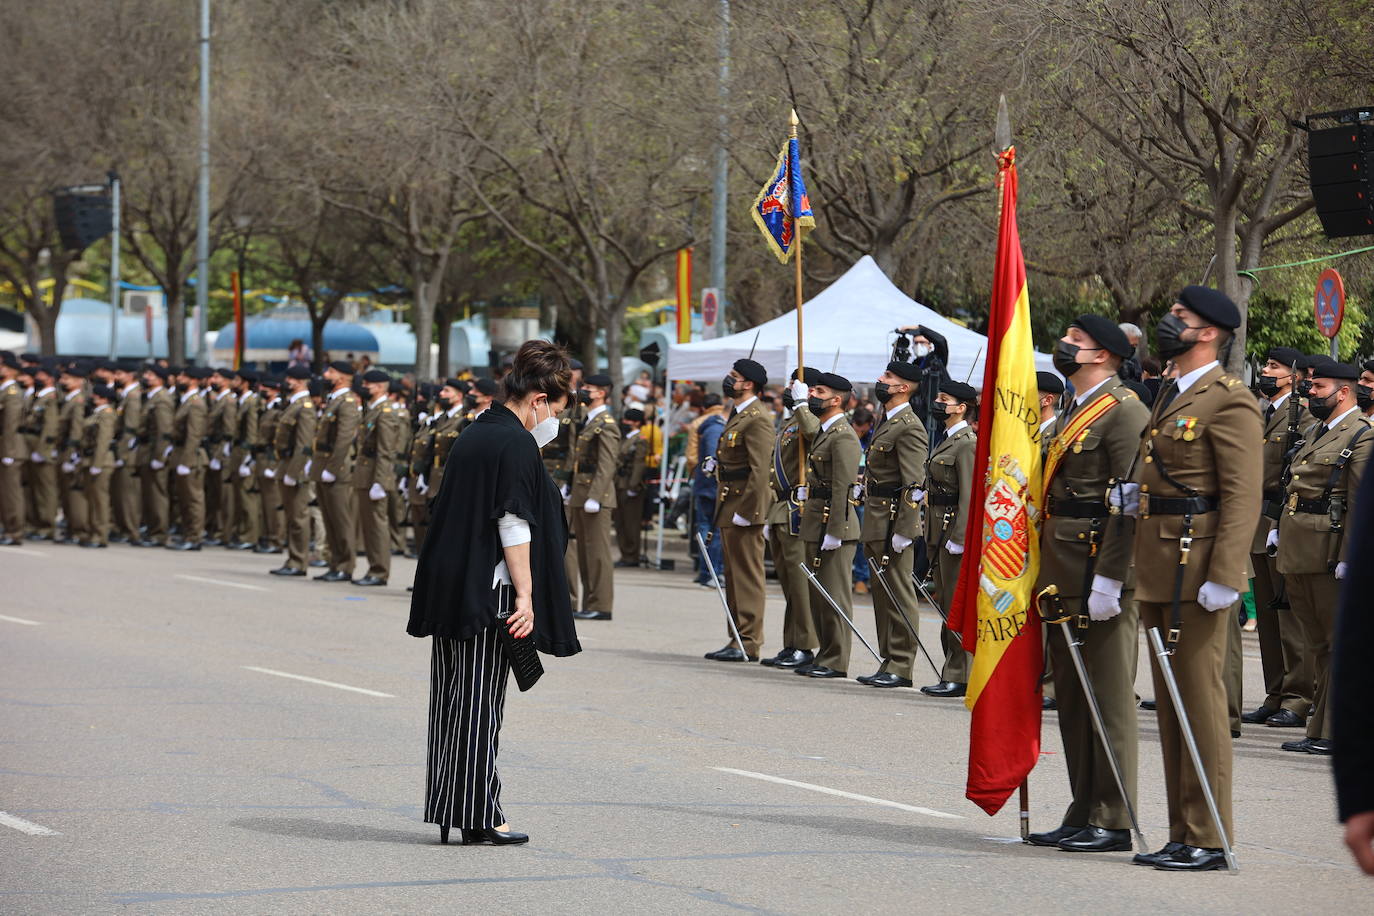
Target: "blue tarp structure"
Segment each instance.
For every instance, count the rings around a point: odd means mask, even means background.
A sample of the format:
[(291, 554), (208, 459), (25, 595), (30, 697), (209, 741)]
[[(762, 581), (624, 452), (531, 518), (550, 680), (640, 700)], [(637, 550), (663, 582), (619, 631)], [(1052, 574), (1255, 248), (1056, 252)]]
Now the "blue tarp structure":
[[(310, 346), (312, 338), (310, 320), (303, 318), (287, 318), (259, 316), (247, 320), (245, 324), (246, 345), (243, 359), (251, 363), (264, 362), (273, 363), (286, 361), (288, 347), (293, 340), (300, 339)], [(323, 332), (323, 347), (333, 359), (341, 359), (351, 353), (356, 357), (366, 354), (376, 362), (380, 354), (380, 343), (372, 331), (357, 324), (331, 319), (325, 324)], [(212, 348), (214, 361), (226, 363), (232, 359), (236, 340), (236, 326), (230, 324), (221, 329), (216, 336)]]

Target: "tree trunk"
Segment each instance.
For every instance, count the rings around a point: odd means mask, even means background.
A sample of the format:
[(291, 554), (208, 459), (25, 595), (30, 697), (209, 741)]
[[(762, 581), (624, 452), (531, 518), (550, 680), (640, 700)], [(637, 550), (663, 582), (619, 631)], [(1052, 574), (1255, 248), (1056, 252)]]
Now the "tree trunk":
[(57, 356), (56, 336), (55, 332), (58, 310), (51, 308), (43, 307), (30, 310), (39, 336), (39, 347), (41, 355), (45, 357)]
[(180, 289), (165, 291), (166, 301), (168, 356), (169, 364), (179, 366), (186, 365), (186, 319), (185, 308)]
[(437, 364), (435, 368), (436, 377), (445, 378), (449, 376), (451, 369), (450, 338), (454, 312), (451, 308), (436, 309), (435, 318), (435, 328), (438, 343)]
[(326, 352), (324, 346), (324, 327), (329, 317), (329, 311), (320, 312), (313, 306), (309, 308), (311, 327), (311, 346), (313, 351), (312, 368), (316, 374), (323, 371)]
[(1235, 303), (1240, 313), (1241, 323), (1234, 333), (1229, 355), (1224, 361), (1224, 369), (1238, 375), (1244, 363), (1246, 333), (1248, 321), (1248, 300), (1251, 284), (1237, 274), (1238, 266), (1236, 227), (1237, 213), (1235, 208), (1218, 211), (1215, 226), (1214, 247), (1216, 258), (1217, 288)]
[(434, 304), (434, 295), (436, 291), (425, 276), (422, 258), (418, 254), (413, 256), (412, 266), (414, 298), (414, 327), (416, 342), (415, 369), (417, 378), (432, 378), (431, 349), (433, 334)]
[(607, 372), (611, 381), (611, 395), (607, 403), (618, 403), (619, 396), (624, 384), (621, 349), (622, 343), (622, 322), (619, 315), (620, 309), (608, 303), (604, 307), (603, 314), (607, 314), (606, 327), (606, 349), (608, 364)]

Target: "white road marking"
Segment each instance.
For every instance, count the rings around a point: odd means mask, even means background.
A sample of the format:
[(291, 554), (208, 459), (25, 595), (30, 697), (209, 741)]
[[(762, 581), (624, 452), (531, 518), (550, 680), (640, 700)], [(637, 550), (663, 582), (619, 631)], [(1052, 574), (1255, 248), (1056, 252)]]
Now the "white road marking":
[(59, 832), (16, 816), (0, 810), (0, 824), (33, 836), (61, 836)]
[(174, 577), (180, 579), (190, 581), (256, 591), (269, 591), (264, 587), (216, 579), (183, 574), (175, 574)]
[(281, 671), (253, 666), (242, 666), (247, 670), (334, 688), (382, 698), (394, 698), (394, 695), (368, 689)]
[(835, 796), (943, 819), (965, 819), (960, 815), (944, 812), (924, 807), (911, 805), (889, 800), (862, 795), (808, 783), (791, 780), (766, 774), (723, 767), (712, 767), (718, 771)]
[(4, 615), (0, 615), (0, 620), (17, 624), (36, 626), (40, 625), (40, 622)]

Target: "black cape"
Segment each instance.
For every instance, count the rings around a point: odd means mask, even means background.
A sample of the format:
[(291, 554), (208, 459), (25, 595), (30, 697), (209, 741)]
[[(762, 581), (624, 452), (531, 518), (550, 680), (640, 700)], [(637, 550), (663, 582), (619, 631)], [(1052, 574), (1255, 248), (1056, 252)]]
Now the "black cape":
[(504, 557), (495, 521), (509, 512), (529, 522), (531, 530), (531, 564), (536, 645), (542, 653), (567, 657), (579, 652), (564, 565), (568, 533), (560, 492), (546, 471), (534, 439), (510, 410), (496, 403), (476, 419), (453, 444), (438, 493), (431, 506), (431, 523), (419, 556), (407, 632), (415, 637), (438, 636), (462, 640), (472, 637), (495, 622), (496, 594), (492, 586), (494, 570)]

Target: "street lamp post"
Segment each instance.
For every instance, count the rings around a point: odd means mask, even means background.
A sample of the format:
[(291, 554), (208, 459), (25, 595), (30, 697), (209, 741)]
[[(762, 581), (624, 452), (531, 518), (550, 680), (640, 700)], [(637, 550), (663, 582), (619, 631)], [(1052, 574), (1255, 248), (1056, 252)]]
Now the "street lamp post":
[(204, 366), (207, 361), (206, 340), (209, 282), (210, 140), (210, 0), (200, 0), (200, 116), (198, 206), (196, 254), (197, 263), (196, 302), (197, 314), (195, 324), (196, 342), (195, 351), (197, 364)]
[(108, 175), (110, 187), (112, 212), (112, 237), (110, 279), (110, 294), (111, 306), (109, 357), (112, 361), (118, 358), (118, 318), (121, 308), (121, 181), (116, 171), (110, 171)]

